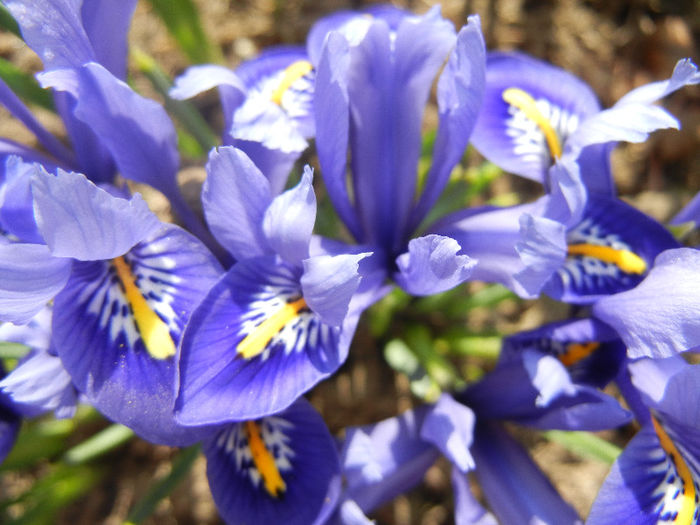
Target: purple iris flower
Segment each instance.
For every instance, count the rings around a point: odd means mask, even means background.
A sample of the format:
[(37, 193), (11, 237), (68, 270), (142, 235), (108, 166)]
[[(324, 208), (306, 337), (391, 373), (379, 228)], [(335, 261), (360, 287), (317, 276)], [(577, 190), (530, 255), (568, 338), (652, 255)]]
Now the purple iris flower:
[[(476, 16), (456, 36), (452, 26), (434, 9), (422, 16), (415, 16), (392, 8), (375, 15), (354, 15), (364, 19), (352, 26), (352, 19), (345, 15), (323, 27), (337, 29), (328, 33), (317, 63), (315, 92), (316, 144), (322, 172), (329, 196), (337, 212), (358, 243), (370, 246), (386, 273), (410, 293), (428, 294), (452, 288), (469, 277), (475, 262), (465, 255), (456, 255), (460, 248), (454, 240), (434, 234), (410, 239), (446, 184), (450, 172), (462, 156), (477, 114), (484, 87), (484, 43)], [(417, 165), (421, 147), (421, 120), (433, 81), (444, 64), (437, 90), (440, 119), (432, 165), (422, 188), (418, 188)], [(348, 145), (352, 175), (349, 189), (346, 174)], [(315, 36), (311, 41), (318, 42), (321, 37)]]
[(577, 514), (559, 495), (525, 451), (495, 423), (477, 420), (471, 408), (444, 393), (436, 404), (420, 407), (376, 424), (348, 429), (341, 451), (341, 463), (345, 486), (336, 511), (328, 523), (350, 525), (369, 524), (366, 514), (419, 483), (429, 467), (443, 454), (452, 464), (452, 482), (455, 498), (455, 524), (494, 524), (497, 520), (477, 502), (470, 489), (465, 472), (475, 471), (494, 514), (505, 523), (531, 523), (536, 519), (549, 523), (580, 523)]
[(370, 254), (329, 251), (312, 240), (316, 204), (310, 167), (306, 169), (298, 185), (276, 197), (268, 180), (243, 152), (232, 147), (222, 147), (211, 153), (207, 167), (208, 175), (203, 191), (205, 216), (214, 235), (238, 262), (220, 279), (194, 313), (185, 333), (180, 354), (180, 382), (176, 410), (178, 420), (185, 424), (197, 425), (258, 418), (283, 410), (315, 384), (335, 371), (345, 359), (363, 301), (357, 293), (361, 278), (357, 265)]
[(651, 104), (682, 87), (700, 82), (700, 76), (695, 65), (689, 59), (679, 60), (669, 81), (656, 82), (637, 88), (626, 95), (611, 108), (602, 111), (595, 96), (587, 85), (569, 73), (521, 53), (492, 52), (487, 57), (486, 90), (482, 110), (472, 137), (474, 146), (489, 159), (506, 170), (548, 185), (548, 170), (557, 159), (567, 155), (577, 158), (581, 169), (581, 176), (589, 192), (614, 195), (615, 189), (609, 163), (610, 150), (616, 141), (643, 142), (653, 130), (664, 128), (678, 128), (678, 121), (661, 108)]
[[(587, 305), (602, 297), (634, 287), (645, 277), (659, 252), (680, 246), (663, 226), (614, 198), (614, 186), (609, 173), (608, 148), (617, 140), (643, 141), (653, 129), (678, 126), (676, 120), (653, 102), (685, 85), (699, 83), (700, 75), (693, 63), (685, 59), (678, 63), (670, 80), (650, 84), (633, 90), (610, 109), (602, 111), (587, 87), (569, 74), (520, 54), (495, 53), (488, 57), (486, 99), (472, 140), (483, 153), (508, 170), (542, 182), (547, 188), (547, 195), (533, 203), (502, 209), (487, 208), (460, 211), (442, 219), (429, 231), (456, 239), (463, 252), (479, 260), (471, 277), (504, 284), (523, 297), (533, 297), (543, 291), (560, 300)], [(570, 89), (559, 89), (562, 84)]]
[(495, 209), (491, 207), (457, 212), (444, 218), (434, 225), (432, 231), (455, 239), (466, 253), (473, 254), (479, 261), (473, 273), (474, 278), (504, 284), (523, 297), (534, 297), (543, 292), (557, 299), (574, 304), (590, 304), (603, 297), (632, 288), (641, 282), (653, 266), (655, 258), (663, 251), (679, 247), (679, 243), (665, 227), (631, 206), (610, 195), (588, 191), (581, 180), (579, 164), (567, 155), (549, 169), (550, 192), (535, 202), (507, 208)]
[(324, 522), (327, 516), (335, 507), (340, 487), (340, 466), (335, 442), (319, 414), (302, 398), (282, 412), (255, 420), (230, 423), (204, 442), (203, 450), (207, 460), (207, 475), (214, 500), (220, 513), (226, 522), (233, 524), (260, 522), (265, 523), (287, 523), (291, 525), (305, 525)]
[(0, 85), (0, 101), (35, 134), (50, 156), (39, 154), (23, 146), (6, 141), (2, 152), (18, 155), (28, 161), (39, 161), (51, 172), (56, 168), (83, 173), (93, 182), (113, 184), (118, 173), (125, 178), (150, 185), (162, 192), (185, 224), (204, 241), (216, 249), (209, 234), (185, 202), (176, 182), (179, 159), (174, 125), (161, 105), (134, 92), (126, 83), (127, 34), (135, 0), (119, 2), (100, 0), (82, 2), (71, 0), (11, 0), (5, 3), (20, 26), (25, 41), (43, 60), (45, 70), (37, 76), (43, 87), (53, 88), (57, 109), (63, 120), (74, 151), (68, 151), (34, 119), (29, 111), (4, 84)]
[(633, 382), (646, 406), (646, 413), (640, 422), (642, 427), (616, 460), (593, 505), (587, 523), (594, 525), (619, 523), (624, 521), (632, 523), (697, 523), (700, 518), (700, 415), (698, 411), (700, 396), (700, 374), (697, 365), (690, 365), (676, 355), (666, 359), (641, 359), (629, 365)]
[[(615, 399), (599, 390), (618, 374), (625, 361), (625, 353), (617, 335), (611, 328), (592, 318), (549, 324), (534, 330), (517, 334), (506, 339), (496, 367), (481, 379), (455, 396), (470, 407), (484, 420), (506, 420), (541, 429), (586, 430), (594, 431), (621, 426), (629, 422), (632, 417)], [(509, 385), (504, 391), (503, 385)]]
[[(54, 349), (77, 388), (89, 402), (108, 417), (133, 428), (136, 433), (151, 441), (176, 445), (192, 443), (207, 434), (208, 430), (179, 427), (173, 419), (176, 371), (175, 354), (188, 317), (223, 271), (220, 265), (198, 240), (178, 227), (160, 223), (138, 194), (127, 201), (117, 189), (109, 188), (114, 194), (97, 187), (82, 175), (59, 170), (55, 177), (38, 165), (34, 165), (31, 177), (32, 206), (26, 213), (34, 217), (42, 243), (28, 243), (20, 239), (0, 245), (0, 319), (20, 324), (28, 322), (53, 299), (50, 349)], [(34, 360), (27, 363), (27, 374), (39, 374), (47, 360)]]
[(256, 58), (243, 62), (234, 70), (214, 65), (202, 65), (189, 67), (177, 80), (169, 95), (181, 99), (193, 97), (199, 93), (218, 86), (222, 105), (224, 120), (223, 144), (235, 146), (245, 152), (269, 180), (274, 194), (278, 194), (282, 191), (294, 163), (308, 146), (307, 140), (314, 137), (313, 101), (314, 69), (303, 47), (281, 46), (267, 49)]

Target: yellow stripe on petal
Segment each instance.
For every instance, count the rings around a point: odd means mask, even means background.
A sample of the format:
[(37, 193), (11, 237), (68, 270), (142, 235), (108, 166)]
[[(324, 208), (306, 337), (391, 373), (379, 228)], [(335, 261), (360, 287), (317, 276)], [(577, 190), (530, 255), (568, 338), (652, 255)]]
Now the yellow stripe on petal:
[(286, 303), (276, 312), (266, 319), (244, 338), (237, 346), (236, 350), (237, 354), (247, 359), (251, 359), (263, 352), (273, 337), (279, 333), (286, 325), (296, 317), (301, 310), (307, 307), (305, 300), (301, 298), (293, 302)]
[(503, 91), (502, 97), (504, 101), (520, 110), (532, 121), (538, 126), (544, 135), (546, 141), (552, 158), (557, 159), (561, 157), (562, 153), (562, 147), (558, 135), (547, 118), (542, 113), (538, 108), (535, 99), (528, 93), (518, 88), (509, 88)]
[(564, 366), (571, 366), (591, 355), (601, 344), (593, 341), (588, 343), (572, 343), (566, 346), (566, 352), (557, 357)]
[(165, 359), (176, 354), (176, 347), (171, 337), (169, 327), (151, 308), (136, 284), (134, 276), (128, 263), (120, 256), (111, 261), (124, 288), (126, 299), (130, 306), (140, 335), (149, 354), (156, 359)]
[(312, 64), (308, 61), (304, 60), (300, 60), (293, 63), (285, 69), (281, 80), (277, 87), (273, 92), (271, 96), (271, 100), (278, 105), (282, 105), (282, 99), (287, 90), (298, 80), (310, 72), (313, 68)]
[(619, 269), (626, 273), (633, 274), (643, 274), (647, 268), (646, 262), (640, 257), (634, 253), (628, 250), (619, 250), (606, 246), (590, 244), (573, 244), (568, 246), (567, 254), (591, 257), (602, 261), (616, 265)]
[(673, 519), (673, 523), (683, 525), (692, 525), (696, 506), (695, 498), (696, 496), (696, 490), (691, 471), (673, 442), (659, 422), (652, 416), (653, 425), (660, 442), (662, 448), (670, 457), (683, 484), (683, 487), (680, 495), (681, 499), (681, 504), (677, 516)]
[(286, 491), (286, 484), (282, 478), (274, 458), (268, 449), (261, 435), (259, 425), (253, 421), (247, 421), (245, 424), (245, 430), (247, 437), (249, 447), (255, 467), (260, 474), (266, 490), (272, 497), (276, 498)]

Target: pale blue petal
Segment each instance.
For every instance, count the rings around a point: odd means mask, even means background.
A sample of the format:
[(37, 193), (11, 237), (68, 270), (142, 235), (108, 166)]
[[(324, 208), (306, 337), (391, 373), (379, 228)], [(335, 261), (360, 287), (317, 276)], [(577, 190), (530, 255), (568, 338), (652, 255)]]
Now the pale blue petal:
[(262, 223), (262, 229), (270, 247), (286, 261), (295, 266), (301, 266), (301, 261), (309, 257), (309, 245), (316, 216), (316, 200), (312, 184), (313, 171), (307, 166), (298, 185), (275, 198), (265, 212)]
[(307, 304), (321, 319), (324, 323), (333, 326), (340, 326), (347, 315), (350, 302), (359, 285), (361, 277), (358, 271), (360, 261), (370, 254), (364, 254), (350, 255), (351, 254), (332, 256), (324, 255), (310, 258), (303, 261), (304, 273), (301, 278), (302, 293)]
[(82, 24), (80, 8), (83, 0), (8, 0), (3, 2), (20, 26), (24, 40), (37, 54), (43, 61), (45, 70), (67, 67), (76, 67), (95, 58), (93, 50)]
[(473, 430), (475, 419), (474, 414), (470, 408), (456, 401), (448, 394), (442, 394), (433, 407), (429, 410), (421, 427), (420, 436), (424, 440), (433, 444), (439, 449), (446, 458), (462, 472), (466, 472), (474, 468), (474, 461), (469, 451), (473, 440)]
[(456, 255), (460, 250), (459, 244), (453, 239), (433, 234), (411, 240), (408, 245), (408, 252), (401, 255), (395, 260), (399, 271), (395, 276), (397, 283), (409, 293), (417, 295), (428, 295), (448, 290), (460, 284), (469, 278), (477, 262), (466, 255)]
[(52, 257), (47, 247), (43, 245), (31, 244), (0, 244), (0, 321), (7, 321), (19, 324), (29, 322), (65, 285), (68, 280), (71, 270), (71, 260)]
[(629, 356), (634, 359), (640, 357), (668, 357), (700, 346), (700, 251), (688, 247), (666, 251), (659, 255), (647, 277), (636, 287), (628, 291), (603, 298), (593, 306), (593, 314), (614, 328), (626, 344)]
[(243, 152), (232, 147), (221, 147), (210, 152), (207, 168), (207, 176), (202, 191), (203, 210), (210, 229), (218, 241), (238, 260), (270, 253), (270, 249), (265, 244), (262, 226), (263, 217), (271, 201), (270, 185), (266, 178)]
[(565, 227), (561, 223), (542, 217), (538, 217), (528, 214), (523, 214), (520, 219), (522, 241), (516, 245), (516, 249), (522, 261), (526, 268), (515, 275), (515, 277), (526, 291), (532, 296), (538, 295), (543, 287), (557, 269), (561, 267), (566, 258), (567, 248)]
[(692, 85), (700, 83), (700, 74), (697, 67), (688, 57), (678, 61), (670, 79), (665, 81), (654, 82), (635, 89), (629, 92), (618, 101), (615, 106), (632, 103), (641, 103), (650, 104), (687, 85)]
[(235, 73), (231, 70), (222, 66), (212, 65), (197, 65), (188, 68), (183, 74), (176, 78), (173, 86), (168, 93), (170, 97), (181, 100), (191, 98), (203, 92), (218, 86), (223, 85), (233, 87), (241, 92), (245, 92), (245, 87), (242, 82)]
[(35, 214), (39, 230), (53, 255), (57, 257), (70, 257), (80, 260), (94, 260), (109, 259), (126, 253), (131, 247), (161, 229), (161, 224), (138, 193), (128, 200), (112, 196), (106, 191), (97, 187), (83, 175), (60, 170), (57, 176), (51, 175), (42, 170), (37, 170), (32, 184)]

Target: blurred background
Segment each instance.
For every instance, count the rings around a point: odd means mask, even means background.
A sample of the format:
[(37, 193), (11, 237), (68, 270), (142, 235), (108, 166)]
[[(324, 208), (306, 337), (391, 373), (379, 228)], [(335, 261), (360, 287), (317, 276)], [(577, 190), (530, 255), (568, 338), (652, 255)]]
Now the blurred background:
[[(435, 298), (417, 300), (395, 292), (367, 313), (358, 330), (348, 361), (332, 379), (318, 386), (309, 397), (338, 438), (345, 426), (370, 423), (392, 416), (438, 394), (441, 389), (456, 388), (486, 372), (495, 361), (502, 336), (570, 315), (569, 307), (550, 301), (520, 301), (502, 288), (475, 283)], [(25, 424), (17, 449), (0, 468), (0, 523), (119, 524), (129, 519), (147, 524), (210, 525), (221, 523), (208, 491), (203, 457), (194, 450), (182, 452), (118, 434), (111, 445), (93, 456), (70, 456), (83, 441), (111, 427), (89, 409), (70, 422), (47, 419)], [(700, 33), (700, 4), (695, 0), (493, 0), (392, 2), (421, 14), (440, 2), (443, 14), (459, 28), (470, 14), (479, 13), (488, 49), (524, 51), (568, 70), (590, 84), (606, 108), (632, 88), (651, 81), (668, 78), (677, 60), (686, 56), (698, 61), (697, 44)], [(302, 44), (311, 25), (320, 17), (340, 9), (362, 8), (373, 2), (330, 0), (319, 2), (300, 0), (194, 0), (198, 15), (184, 25), (167, 0), (139, 1), (130, 34), (132, 48), (130, 83), (142, 94), (165, 101), (143, 59), (151, 57), (165, 79), (172, 79), (193, 63), (214, 61), (234, 67), (268, 45)], [(680, 120), (683, 130), (658, 132), (642, 145), (623, 145), (614, 152), (613, 171), (621, 196), (658, 220), (667, 220), (700, 189), (700, 90), (687, 88), (669, 97), (664, 104)], [(615, 453), (635, 431), (631, 428), (597, 435), (613, 444), (613, 450), (580, 451), (556, 434), (544, 435), (512, 428), (565, 497), (585, 517)], [(438, 462), (418, 488), (378, 511), (374, 517), (381, 524), (443, 525), (453, 522), (448, 467)], [(502, 173), (470, 151), (454, 181), (466, 204), (511, 204), (538, 196), (538, 186)], [(0, 57), (28, 74), (41, 70), (39, 58), (14, 34), (0, 33)], [(188, 186), (191, 200), (196, 203), (203, 174), (204, 152), (194, 147), (183, 154), (182, 182)], [(194, 105), (218, 132), (221, 121), (216, 91), (195, 98)], [(0, 135), (25, 143), (33, 143), (32, 135), (0, 108)], [(139, 188), (160, 215), (168, 217), (167, 200), (148, 188)], [(45, 108), (32, 107), (51, 130), (61, 135), (61, 121)], [(333, 227), (332, 212), (326, 208), (318, 218)], [(143, 513), (133, 514), (148, 496)], [(434, 122), (427, 113), (426, 130)]]

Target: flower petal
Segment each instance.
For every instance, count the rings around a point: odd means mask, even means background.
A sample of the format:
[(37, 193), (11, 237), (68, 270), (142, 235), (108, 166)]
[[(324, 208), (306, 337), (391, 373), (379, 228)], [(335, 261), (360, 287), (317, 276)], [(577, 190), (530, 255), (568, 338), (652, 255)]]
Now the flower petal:
[(302, 260), (308, 258), (310, 241), (316, 216), (316, 199), (312, 185), (313, 171), (306, 165), (300, 182), (293, 188), (274, 198), (265, 212), (262, 222), (262, 229), (269, 246), (288, 263), (295, 266), (300, 266)]
[(111, 419), (130, 427), (143, 438), (153, 442), (178, 446), (194, 443), (210, 433), (210, 429), (181, 427), (174, 422), (173, 409), (176, 386), (176, 349), (191, 313), (222, 272), (216, 261), (197, 239), (175, 226), (170, 226), (157, 235), (135, 246), (124, 256), (108, 261), (84, 262), (76, 263), (69, 284), (55, 299), (53, 329), (55, 348), (77, 387), (97, 409)]
[(92, 260), (109, 259), (126, 253), (131, 247), (159, 230), (162, 226), (138, 193), (129, 200), (114, 197), (88, 180), (84, 175), (59, 170), (57, 177), (37, 168), (32, 184), (35, 214), (39, 230), (53, 255), (57, 257), (70, 257), (80, 260)]
[(300, 400), (283, 412), (260, 419), (230, 424), (204, 444), (204, 453), (207, 459), (207, 475), (214, 500), (220, 513), (227, 523), (286, 523), (292, 525), (306, 525), (313, 522), (318, 515), (335, 506), (335, 501), (326, 499), (329, 487), (340, 470), (334, 441), (322, 419), (306, 401)]
[(231, 147), (221, 147), (210, 152), (207, 168), (207, 176), (202, 191), (203, 210), (208, 224), (216, 239), (237, 259), (241, 259), (258, 256), (270, 253), (270, 248), (265, 244), (262, 226), (263, 217), (272, 200), (270, 186), (266, 178), (243, 152)]
[(300, 281), (303, 295), (307, 304), (321, 319), (325, 323), (331, 326), (340, 326), (347, 316), (350, 302), (360, 283), (359, 262), (370, 254), (365, 253), (354, 255), (349, 254), (333, 256), (324, 255), (313, 257), (304, 261), (304, 272)]
[(427, 442), (434, 444), (446, 458), (462, 472), (466, 472), (474, 468), (474, 461), (469, 451), (473, 438), (472, 434), (475, 421), (474, 413), (466, 406), (456, 401), (448, 394), (442, 394), (438, 400), (428, 411), (420, 430), (420, 437)]
[(664, 252), (658, 256), (651, 271), (636, 288), (600, 299), (593, 307), (594, 315), (614, 328), (626, 344), (630, 358), (647, 357), (669, 357), (700, 346), (700, 257), (700, 251), (689, 248), (681, 248)]
[(415, 194), (418, 159), (421, 147), (421, 123), (424, 109), (434, 79), (455, 42), (455, 34), (451, 23), (440, 17), (439, 10), (433, 9), (421, 17), (405, 17), (394, 31), (381, 19), (373, 22), (361, 43), (351, 49), (351, 62), (347, 79), (351, 120), (351, 158), (355, 194), (364, 230), (363, 240), (372, 240), (394, 253), (401, 249), (406, 237), (406, 229)]
[(408, 252), (399, 256), (396, 260), (399, 271), (395, 276), (397, 283), (409, 293), (417, 295), (428, 295), (448, 290), (460, 284), (469, 278), (476, 262), (466, 255), (456, 255), (460, 250), (459, 244), (453, 239), (433, 234), (411, 240), (408, 246)]
[(53, 257), (46, 246), (34, 244), (0, 244), (0, 320), (21, 324), (28, 322), (65, 286), (71, 272), (72, 261), (65, 259)]
[(412, 213), (411, 225), (409, 231), (417, 227), (433, 205), (444, 188), (453, 169), (462, 157), (475, 124), (485, 89), (485, 48), (479, 16), (470, 16), (466, 26), (461, 29), (457, 37), (457, 43), (438, 82), (437, 94), (440, 117), (435, 146), (432, 157), (433, 163), (428, 173), (424, 189)]
[(279, 259), (266, 257), (241, 260), (215, 285), (193, 315), (183, 338), (180, 360), (180, 382), (176, 410), (178, 420), (184, 424), (209, 424), (258, 418), (277, 412), (287, 407), (319, 381), (335, 371), (345, 358), (349, 341), (340, 340), (341, 330), (327, 325), (306, 305), (299, 286), (299, 270), (279, 263)]
[(40, 74), (39, 79), (44, 87), (52, 87), (60, 91), (68, 91), (77, 100), (74, 111), (75, 116), (91, 128), (113, 157), (122, 175), (128, 179), (148, 184), (163, 192), (169, 198), (178, 192), (175, 178), (179, 162), (175, 129), (164, 108), (154, 101), (143, 97), (135, 92), (125, 83), (119, 80), (98, 63), (88, 63), (76, 70), (62, 70)]

